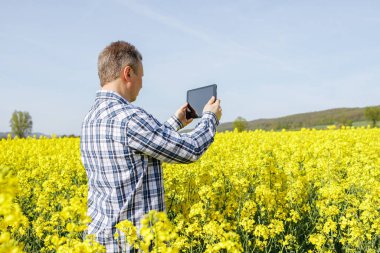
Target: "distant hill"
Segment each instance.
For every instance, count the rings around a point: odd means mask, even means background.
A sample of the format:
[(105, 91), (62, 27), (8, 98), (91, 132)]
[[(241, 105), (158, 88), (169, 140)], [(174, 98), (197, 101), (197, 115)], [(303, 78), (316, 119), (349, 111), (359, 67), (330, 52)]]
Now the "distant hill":
[[(364, 124), (366, 120), (364, 114), (365, 108), (335, 108), (337, 109), (332, 109), (321, 111), (305, 113), (291, 115), (278, 118), (266, 119), (260, 119), (248, 121), (248, 129), (251, 130), (259, 129), (268, 130), (282, 130), (280, 129), (296, 130), (302, 128), (321, 128), (326, 126), (335, 124), (338, 125), (349, 125), (361, 122)], [(217, 129), (220, 132), (229, 130), (229, 131), (233, 130), (233, 122), (227, 122), (219, 125)]]

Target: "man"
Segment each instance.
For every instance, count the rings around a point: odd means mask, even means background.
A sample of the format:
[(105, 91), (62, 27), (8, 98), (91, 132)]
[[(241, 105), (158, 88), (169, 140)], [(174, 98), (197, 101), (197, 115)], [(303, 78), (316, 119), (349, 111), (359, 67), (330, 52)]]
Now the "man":
[(118, 41), (112, 43), (101, 52), (98, 59), (98, 73), (102, 89), (97, 92), (95, 103), (85, 118), (82, 126), (81, 147), (81, 157), (88, 176), (88, 214), (92, 219), (87, 232), (96, 235), (97, 241), (106, 246), (107, 252), (121, 252), (125, 242), (123, 236), (119, 242), (114, 239), (115, 225), (121, 221), (128, 219), (139, 227), (141, 218), (151, 210), (165, 211), (163, 177), (161, 162), (176, 163), (189, 163), (197, 160), (212, 143), (221, 114), (220, 100), (213, 98), (205, 105), (202, 118), (193, 131), (186, 134), (181, 134), (176, 131), (189, 124), (193, 119), (186, 119), (186, 104), (176, 111), (175, 115), (163, 124), (141, 108), (137, 107), (132, 104), (136, 99), (142, 86), (143, 68), (141, 55), (133, 45), (123, 41)]

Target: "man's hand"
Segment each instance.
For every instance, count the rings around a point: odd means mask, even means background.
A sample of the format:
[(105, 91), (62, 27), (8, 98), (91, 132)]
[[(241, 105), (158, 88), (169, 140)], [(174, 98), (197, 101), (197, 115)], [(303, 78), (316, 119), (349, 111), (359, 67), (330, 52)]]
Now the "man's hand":
[(205, 106), (203, 110), (203, 112), (213, 112), (215, 114), (219, 121), (222, 115), (222, 108), (220, 106), (220, 99), (216, 100), (214, 96), (211, 97), (211, 98)]
[(188, 119), (186, 119), (186, 109), (188, 105), (188, 103), (184, 104), (181, 108), (176, 111), (175, 115), (181, 122), (183, 126), (184, 127), (191, 123), (193, 120), (192, 118)]

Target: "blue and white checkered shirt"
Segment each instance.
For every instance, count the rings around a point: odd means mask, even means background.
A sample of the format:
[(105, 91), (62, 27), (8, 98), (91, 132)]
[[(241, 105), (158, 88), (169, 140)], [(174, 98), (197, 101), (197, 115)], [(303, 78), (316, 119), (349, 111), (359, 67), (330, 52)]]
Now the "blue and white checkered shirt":
[(200, 121), (192, 132), (183, 134), (177, 132), (182, 126), (181, 122), (173, 115), (164, 125), (144, 110), (130, 103), (115, 92), (102, 90), (97, 92), (95, 103), (85, 118), (82, 126), (81, 145), (81, 157), (88, 176), (88, 214), (92, 219), (88, 229), (88, 234), (95, 234), (98, 241), (106, 246), (107, 252), (121, 252), (125, 244), (125, 238), (121, 237), (118, 242), (114, 239), (115, 225), (121, 221), (128, 219), (139, 228), (142, 216), (152, 210), (165, 211), (163, 177), (161, 161), (171, 163), (189, 163), (197, 160), (203, 154), (213, 141), (218, 121), (215, 115), (210, 112), (204, 113)]

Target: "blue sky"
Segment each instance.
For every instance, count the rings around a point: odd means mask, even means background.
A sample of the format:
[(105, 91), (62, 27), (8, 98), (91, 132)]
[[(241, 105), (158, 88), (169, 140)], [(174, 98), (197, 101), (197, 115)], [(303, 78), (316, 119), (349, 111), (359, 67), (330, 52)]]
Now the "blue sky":
[(222, 99), (223, 115), (221, 122), (233, 121), (238, 115), (250, 120), (261, 118), (270, 118), (305, 112), (341, 107), (361, 107), (380, 104), (380, 1), (222, 1), (132, 1), (120, 0), (66, 1), (31, 1), (2, 1), (0, 11), (0, 88), (0, 132), (10, 131), (9, 120), (14, 110), (29, 111), (34, 121), (33, 131), (49, 134), (79, 134), (82, 120), (94, 101), (95, 93), (99, 88), (96, 65), (99, 52), (112, 41), (125, 40), (135, 45), (143, 55), (144, 72), (143, 87), (135, 104), (142, 107), (163, 122), (185, 102), (186, 90), (214, 83), (218, 84), (218, 96)]

